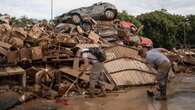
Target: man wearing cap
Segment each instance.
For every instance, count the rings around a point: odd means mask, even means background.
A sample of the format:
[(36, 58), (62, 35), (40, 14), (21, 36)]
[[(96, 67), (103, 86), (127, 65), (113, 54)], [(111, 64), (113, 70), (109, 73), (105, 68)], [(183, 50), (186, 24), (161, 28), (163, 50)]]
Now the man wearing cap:
[(165, 52), (168, 50), (161, 48), (155, 48), (150, 50), (146, 48), (144, 48), (139, 50), (139, 55), (140, 55), (144, 58), (145, 58), (147, 65), (148, 63), (151, 68), (152, 66), (152, 68), (157, 70), (156, 79), (158, 85), (160, 90), (160, 95), (155, 95), (157, 100), (158, 99), (161, 100), (166, 99), (166, 92), (167, 84), (168, 74), (171, 67), (171, 64), (169, 59), (163, 54), (160, 52)]
[[(104, 66), (101, 60), (99, 60), (99, 58), (95, 55), (94, 54), (91, 50), (91, 48), (85, 48), (81, 49), (77, 48), (76, 51), (77, 49), (77, 55), (78, 57), (82, 57), (82, 58), (84, 61), (84, 68), (85, 68), (84, 70), (88, 68), (89, 64), (92, 64), (92, 68), (91, 73), (89, 78), (90, 82), (89, 80), (89, 86), (90, 98), (96, 97), (95, 96), (95, 86), (100, 86), (101, 92), (98, 96), (106, 96), (106, 93), (104, 84), (101, 83), (104, 82)], [(97, 47), (96, 46), (97, 50), (101, 48)]]

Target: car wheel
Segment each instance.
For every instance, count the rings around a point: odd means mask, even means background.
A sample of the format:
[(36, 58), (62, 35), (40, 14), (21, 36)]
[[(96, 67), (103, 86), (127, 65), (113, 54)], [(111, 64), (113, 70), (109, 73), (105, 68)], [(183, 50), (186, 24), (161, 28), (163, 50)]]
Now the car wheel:
[(75, 14), (73, 16), (72, 14), (72, 19), (73, 23), (78, 24), (81, 22), (81, 19), (79, 15)]
[(81, 27), (82, 27), (84, 31), (88, 32), (88, 31), (92, 30), (92, 24), (88, 22), (83, 22)]
[(106, 9), (105, 14), (106, 19), (111, 20), (115, 18), (116, 14), (114, 11), (115, 10), (107, 10)]

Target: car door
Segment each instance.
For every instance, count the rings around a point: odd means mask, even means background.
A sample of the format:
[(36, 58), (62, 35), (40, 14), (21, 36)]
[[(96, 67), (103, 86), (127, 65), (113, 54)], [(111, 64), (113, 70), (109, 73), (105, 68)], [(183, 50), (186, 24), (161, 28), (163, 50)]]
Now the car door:
[(98, 4), (93, 4), (95, 5), (91, 6), (91, 11), (90, 16), (94, 18), (98, 18), (102, 16), (103, 14), (104, 16), (104, 7), (102, 3), (96, 3)]

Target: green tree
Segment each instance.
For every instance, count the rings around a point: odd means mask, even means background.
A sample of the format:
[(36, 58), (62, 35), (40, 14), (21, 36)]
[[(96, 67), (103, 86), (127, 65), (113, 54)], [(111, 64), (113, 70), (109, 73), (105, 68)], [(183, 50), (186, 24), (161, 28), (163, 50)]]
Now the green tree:
[(172, 48), (176, 46), (179, 42), (177, 39), (176, 35), (178, 30), (178, 24), (184, 21), (185, 19), (185, 17), (177, 15), (173, 15), (167, 12), (167, 10), (159, 10), (161, 11), (156, 11), (148, 13), (143, 14), (138, 16), (137, 18), (143, 23), (144, 27), (143, 31), (145, 36), (147, 36), (153, 40), (154, 41), (154, 45), (155, 47), (159, 47)]
[(33, 21), (38, 21), (35, 19), (25, 17), (27, 16), (23, 16), (20, 18), (12, 17), (11, 20), (13, 25), (22, 26), (31, 25), (35, 22)]
[(186, 23), (185, 21), (186, 27), (186, 37), (187, 43), (188, 43), (193, 47), (195, 47), (195, 15), (190, 15), (186, 17)]

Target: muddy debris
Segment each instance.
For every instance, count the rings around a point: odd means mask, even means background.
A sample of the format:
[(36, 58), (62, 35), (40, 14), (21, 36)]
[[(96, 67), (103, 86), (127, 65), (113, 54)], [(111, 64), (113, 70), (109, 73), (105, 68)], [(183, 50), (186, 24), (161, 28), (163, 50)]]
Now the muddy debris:
[[(100, 15), (107, 19), (99, 19), (93, 16), (83, 16), (79, 17), (80, 23), (76, 23), (78, 16), (71, 14), (71, 11), (55, 18), (54, 24), (44, 20), (37, 23), (27, 28), (27, 26), (19, 27), (20, 26), (10, 25), (11, 21), (0, 22), (0, 81), (9, 80), (19, 82), (18, 84), (0, 84), (0, 110), (8, 110), (8, 108), (14, 108), (11, 110), (22, 110), (23, 102), (31, 101), (24, 104), (24, 110), (33, 110), (32, 107), (30, 109), (28, 103), (35, 99), (42, 100), (53, 100), (70, 96), (86, 96), (89, 92), (89, 79), (92, 66), (88, 66), (86, 70), (83, 69), (85, 65), (83, 59), (77, 56), (73, 50), (77, 47), (82, 48), (80, 49), (86, 48), (101, 47), (105, 50), (107, 59), (104, 63), (105, 68), (104, 77), (105, 81), (100, 83), (106, 87), (107, 92), (119, 90), (121, 88), (132, 86), (140, 86), (150, 84), (154, 84), (155, 75), (151, 70), (144, 62), (144, 60), (138, 54), (139, 46), (146, 46), (151, 48), (153, 44), (151, 40), (140, 36), (139, 33), (144, 26), (137, 27), (132, 23), (116, 19), (117, 9), (110, 4), (103, 4), (108, 5), (113, 8), (113, 10), (105, 10), (112, 14), (109, 16), (104, 12)], [(173, 63), (173, 72), (190, 71), (194, 69), (195, 61), (195, 53), (192, 51), (177, 50), (164, 53), (170, 58)], [(72, 18), (73, 22), (63, 19), (64, 15)], [(50, 108), (45, 108), (40, 110), (56, 110), (55, 106)], [(188, 69), (182, 70), (180, 68), (184, 67), (188, 65)], [(57, 100), (57, 103), (66, 103), (61, 100)], [(7, 92), (11, 90), (13, 92)], [(35, 103), (36, 101), (31, 102)]]

